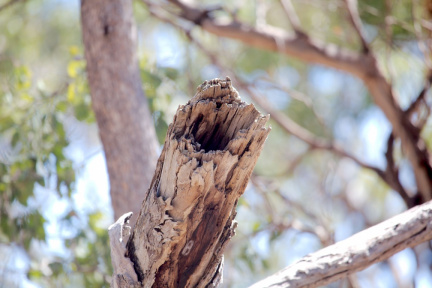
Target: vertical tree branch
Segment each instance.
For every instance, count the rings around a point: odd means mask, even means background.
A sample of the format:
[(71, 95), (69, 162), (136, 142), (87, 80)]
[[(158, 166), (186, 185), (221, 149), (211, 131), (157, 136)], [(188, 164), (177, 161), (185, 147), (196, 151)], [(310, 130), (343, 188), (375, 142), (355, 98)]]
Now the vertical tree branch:
[(132, 2), (128, 0), (81, 0), (81, 19), (89, 83), (92, 99), (92, 104), (96, 117), (99, 129), (99, 133), (104, 147), (110, 182), (110, 193), (116, 219), (126, 212), (132, 211), (137, 217), (141, 202), (149, 186), (156, 162), (158, 145), (153, 123), (141, 84), (136, 52), (135, 31), (135, 26), (133, 18)]

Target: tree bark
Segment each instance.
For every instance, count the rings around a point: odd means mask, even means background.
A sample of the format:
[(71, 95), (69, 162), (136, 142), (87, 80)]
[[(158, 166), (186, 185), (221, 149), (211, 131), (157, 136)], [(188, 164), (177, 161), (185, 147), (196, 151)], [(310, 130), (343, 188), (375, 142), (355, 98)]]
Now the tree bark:
[[(81, 0), (81, 18), (88, 77), (92, 100), (92, 105), (97, 121), (101, 140), (103, 144), (107, 165), (110, 183), (110, 191), (115, 220), (123, 214), (130, 211), (137, 215), (146, 192), (149, 186), (156, 163), (158, 145), (153, 123), (141, 83), (136, 51), (135, 32), (135, 26), (133, 18), (132, 1), (128, 0)], [(136, 221), (132, 218), (132, 224)]]
[[(233, 234), (236, 226), (234, 220), (237, 201), (244, 191), (270, 129), (264, 127), (269, 117), (261, 115), (253, 106), (242, 102), (237, 92), (231, 85), (231, 79), (224, 80), (215, 79), (198, 87), (196, 95), (184, 106), (180, 106), (168, 131), (163, 151), (159, 159), (149, 192), (145, 199), (136, 225), (126, 247), (126, 255), (133, 263), (138, 282), (144, 287), (215, 287), (221, 282), (224, 248)], [(113, 279), (117, 281), (135, 278), (127, 273), (122, 274), (115, 271)]]
[(271, 276), (251, 286), (251, 288), (259, 288), (270, 287), (274, 288), (291, 287), (319, 287), (333, 282), (346, 277), (355, 272), (365, 269), (373, 264), (384, 260), (406, 248), (413, 247), (421, 243), (432, 239), (432, 200), (422, 205), (415, 207), (407, 211), (381, 223), (363, 231), (335, 244), (308, 255), (291, 265)]

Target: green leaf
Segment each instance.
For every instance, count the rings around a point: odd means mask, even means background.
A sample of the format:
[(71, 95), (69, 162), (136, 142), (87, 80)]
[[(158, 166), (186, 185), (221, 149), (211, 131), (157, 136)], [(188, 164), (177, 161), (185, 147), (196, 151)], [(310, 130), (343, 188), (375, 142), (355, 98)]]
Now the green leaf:
[(157, 135), (159, 143), (162, 144), (164, 143), (166, 135), (168, 128), (168, 124), (164, 121), (162, 117), (160, 117), (162, 116), (158, 117), (155, 124), (156, 130)]
[(72, 103), (74, 101), (76, 92), (76, 87), (75, 83), (71, 83), (68, 85), (67, 92), (67, 100)]
[(49, 264), (49, 266), (52, 272), (53, 272), (53, 276), (57, 277), (58, 276), (62, 273), (64, 272), (63, 265), (61, 262), (53, 262)]
[(88, 118), (90, 114), (90, 109), (87, 104), (81, 103), (76, 106), (75, 107), (74, 111), (75, 113), (75, 117), (80, 121), (82, 121), (86, 120), (87, 116)]
[(18, 143), (20, 139), (21, 135), (20, 136), (20, 131), (18, 130), (16, 131), (15, 131), (12, 137), (11, 143), (12, 147), (15, 147)]
[(261, 223), (257, 221), (255, 222), (254, 223), (252, 228), (253, 232), (257, 232), (260, 228), (261, 227)]
[(10, 219), (5, 216), (8, 216), (2, 213), (1, 217), (0, 218), (0, 229), (3, 235), (7, 238), (8, 238), (8, 241), (10, 241), (12, 237), (13, 234), (14, 236), (14, 229), (11, 229), (11, 226), (9, 221), (7, 220)]
[(71, 78), (76, 78), (81, 71), (83, 70), (84, 66), (84, 62), (79, 60), (73, 60), (68, 63), (67, 70), (68, 76)]
[(154, 89), (154, 90), (158, 88), (162, 82), (162, 80), (158, 75), (154, 74), (147, 70), (143, 70), (145, 69), (141, 70), (141, 79), (143, 83), (143, 84), (146, 88), (146, 90), (149, 89)]
[(32, 74), (30, 70), (27, 66), (20, 66), (16, 68), (14, 72), (16, 81), (15, 85), (15, 88), (19, 91), (26, 90), (30, 88), (32, 80)]
[(43, 275), (43, 274), (40, 270), (31, 269), (28, 273), (28, 277), (32, 279), (38, 279), (42, 277)]
[(69, 47), (69, 52), (71, 56), (76, 56), (80, 54), (80, 48), (78, 46), (74, 45), (73, 45)]
[(166, 68), (162, 68), (162, 72), (170, 79), (172, 80), (176, 80), (179, 75), (179, 71), (177, 69), (169, 67), (164, 67)]

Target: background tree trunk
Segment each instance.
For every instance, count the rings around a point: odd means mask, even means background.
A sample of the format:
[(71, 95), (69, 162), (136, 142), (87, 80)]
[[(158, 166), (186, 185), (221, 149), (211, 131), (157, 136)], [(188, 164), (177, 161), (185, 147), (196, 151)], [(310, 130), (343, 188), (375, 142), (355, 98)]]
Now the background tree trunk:
[(82, 0), (81, 5), (81, 18), (86, 61), (93, 108), (95, 113), (107, 163), (109, 177), (111, 198), (115, 219), (127, 212), (132, 211), (135, 215), (131, 222), (134, 223), (146, 191), (149, 186), (156, 162), (158, 145), (154, 126), (142, 87), (136, 52), (135, 27), (131, 0), (114, 0), (110, 1), (96, 0)]

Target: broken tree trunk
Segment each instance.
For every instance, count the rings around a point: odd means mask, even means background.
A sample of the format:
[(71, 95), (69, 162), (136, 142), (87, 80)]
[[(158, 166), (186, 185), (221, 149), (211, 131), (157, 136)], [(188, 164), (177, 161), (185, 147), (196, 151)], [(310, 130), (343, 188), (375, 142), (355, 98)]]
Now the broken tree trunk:
[[(223, 251), (229, 239), (233, 236), (235, 225), (234, 218), (236, 214), (235, 210), (238, 199), (243, 193), (270, 129), (265, 127), (269, 117), (261, 115), (253, 106), (242, 102), (237, 92), (231, 85), (231, 81), (228, 77), (226, 80), (214, 79), (199, 86), (196, 95), (185, 105), (179, 107), (173, 121), (168, 130), (164, 147), (158, 162), (151, 186), (144, 200), (136, 225), (124, 251), (133, 264), (127, 261), (121, 265), (133, 265), (136, 275), (128, 275), (131, 271), (130, 267), (114, 273), (113, 286), (122, 287), (130, 287), (138, 284), (144, 287), (208, 287), (217, 286), (222, 277)], [(123, 231), (123, 226), (118, 226), (117, 231)], [(138, 279), (138, 283), (133, 283), (134, 279)]]

